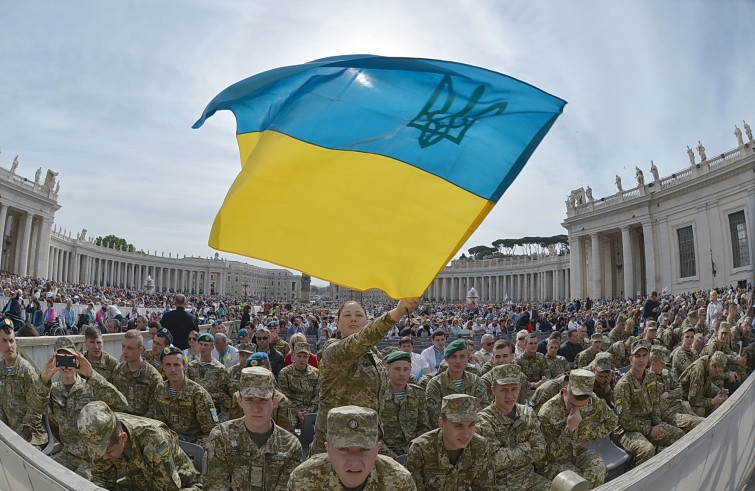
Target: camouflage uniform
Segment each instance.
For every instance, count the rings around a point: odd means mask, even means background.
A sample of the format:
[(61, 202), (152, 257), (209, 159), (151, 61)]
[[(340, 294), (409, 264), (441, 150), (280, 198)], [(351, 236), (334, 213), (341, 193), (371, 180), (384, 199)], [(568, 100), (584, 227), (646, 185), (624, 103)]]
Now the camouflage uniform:
[[(379, 428), (380, 424), (377, 412), (372, 409), (353, 406), (343, 406), (330, 409), (326, 422), (328, 429), (327, 440), (330, 448), (339, 449), (351, 448), (374, 449), (378, 442)], [(289, 479), (287, 489), (293, 491), (346, 490), (329, 461), (328, 455), (319, 453), (295, 468)], [(374, 464), (360, 490), (365, 491), (382, 491), (386, 490), (411, 491), (416, 489), (409, 472), (392, 458), (378, 454)]]
[[(481, 405), (483, 407), (492, 402), (493, 397), (491, 391), (493, 383), (493, 372), (491, 369), (480, 378), (485, 387), (485, 392), (486, 396)], [(527, 376), (522, 373), (520, 377), (520, 389), (519, 396), (516, 403), (525, 404), (533, 392), (530, 388), (530, 384)]]
[(613, 358), (613, 362), (612, 364), (614, 369), (622, 368), (628, 366), (630, 363), (626, 350), (625, 341), (621, 340), (623, 341), (618, 341), (611, 344), (607, 351), (607, 352), (611, 354)]
[[(289, 432), (293, 432), (295, 426), (294, 421), (298, 421), (295, 414), (290, 401), (282, 392), (276, 389), (274, 395), (278, 401), (278, 405), (273, 411), (272, 418), (276, 425)], [(232, 397), (232, 403), (229, 412), (229, 419), (237, 419), (243, 417), (243, 411), (240, 406), (237, 399), (239, 393), (237, 390)]]
[[(705, 419), (695, 414), (688, 402), (682, 400), (683, 391), (680, 385), (673, 378), (668, 370), (664, 369), (660, 375), (653, 373), (658, 382), (651, 393), (660, 407), (661, 419), (665, 422), (681, 429), (686, 433), (691, 430)], [(665, 400), (660, 397), (664, 392), (668, 392), (668, 396)]]
[(281, 392), (287, 396), (290, 401), (294, 415), (300, 411), (307, 413), (316, 413), (319, 400), (319, 370), (309, 365), (303, 371), (299, 370), (292, 364), (282, 369), (278, 376), (278, 384)]
[[(712, 400), (720, 391), (719, 387), (721, 378), (712, 379), (709, 375), (708, 367), (711, 356), (706, 355), (699, 358), (686, 368), (680, 377), (679, 382), (682, 389), (682, 395), (689, 403), (693, 411), (698, 415), (704, 417), (710, 415), (716, 407), (712, 405)], [(725, 368), (725, 358), (715, 354), (717, 363), (718, 370), (721, 371)], [(718, 381), (718, 385), (713, 383)]]
[(478, 376), (469, 372), (465, 371), (463, 377), (463, 381), (459, 390), (457, 390), (453, 380), (448, 376), (447, 370), (430, 380), (427, 385), (426, 394), (428, 418), (428, 422), (431, 428), (436, 428), (438, 424), (437, 422), (440, 415), (441, 406), (443, 397), (452, 394), (467, 394), (475, 397), (479, 406), (488, 399), (488, 395), (485, 391), (485, 386)]
[(158, 372), (163, 380), (167, 380), (161, 363), (159, 359), (159, 354), (156, 358), (152, 350), (148, 351), (145, 351), (142, 356), (145, 361), (153, 366)]
[(425, 392), (420, 386), (408, 383), (404, 389), (405, 393), (403, 401), (398, 402), (395, 397), (387, 398), (383, 411), (380, 416), (383, 427), (383, 438), (384, 450), (388, 450), (387, 454), (390, 456), (407, 454), (411, 441), (418, 436), (430, 430), (428, 423), (426, 397)]
[(39, 391), (30, 408), (37, 413), (48, 413), (51, 426), (58, 428), (59, 439), (63, 446), (62, 450), (51, 456), (53, 460), (84, 477), (104, 487), (110, 487), (116, 478), (113, 466), (101, 466), (93, 467), (87, 444), (83, 440), (76, 424), (78, 415), (90, 401), (104, 401), (112, 410), (121, 411), (127, 406), (126, 398), (111, 384), (94, 370), (89, 380), (77, 375), (75, 383), (68, 389), (59, 381), (46, 385), (39, 382)]
[[(167, 490), (198, 491), (202, 489), (202, 478), (188, 457), (180, 447), (177, 436), (163, 424), (147, 418), (123, 413), (113, 413), (100, 402), (94, 402), (84, 407), (78, 419), (77, 425), (83, 439), (87, 441), (90, 451), (103, 454), (93, 464), (98, 467), (114, 465), (122, 475), (116, 486), (108, 488), (116, 491), (160, 491)], [(115, 417), (120, 421), (128, 436), (130, 447), (125, 449), (119, 458), (113, 461), (104, 459), (104, 452), (109, 443), (109, 439), (116, 426)]]
[(212, 398), (219, 415), (220, 420), (225, 420), (229, 409), (231, 405), (231, 395), (229, 392), (230, 377), (227, 369), (220, 361), (213, 359), (209, 362), (202, 362), (199, 360), (195, 360), (189, 363), (186, 370), (186, 377), (196, 382), (209, 392)]
[(547, 379), (553, 379), (568, 372), (569, 370), (569, 363), (563, 356), (557, 355), (553, 357), (546, 355), (546, 362), (548, 369)]
[(358, 332), (339, 340), (335, 339), (328, 340), (319, 353), (321, 360), (319, 367), (320, 383), (320, 401), (315, 426), (315, 437), (310, 451), (312, 455), (323, 452), (327, 425), (327, 415), (332, 408), (351, 404), (372, 409), (381, 414), (389, 390), (386, 370), (375, 349), (375, 345), (384, 338), (395, 323), (387, 313), (371, 322)]
[[(616, 415), (603, 400), (592, 394), (589, 404), (579, 409), (582, 419), (575, 432), (570, 432), (567, 428), (567, 419), (570, 412), (565, 403), (563, 396), (559, 393), (543, 405), (538, 414), (546, 441), (545, 457), (535, 466), (539, 473), (551, 479), (565, 470), (572, 470), (588, 480), (592, 489), (603, 484), (607, 470), (606, 464), (597, 452), (589, 449), (585, 446), (586, 442), (605, 438), (615, 429), (618, 419)], [(594, 374), (585, 370), (575, 370), (571, 372), (569, 385), (575, 394), (577, 385), (583, 386), (583, 393), (591, 391), (594, 385)]]
[(219, 422), (216, 409), (211, 396), (202, 386), (190, 379), (185, 379), (182, 387), (178, 391), (175, 397), (171, 397), (169, 381), (164, 381), (157, 387), (148, 413), (148, 417), (164, 422), (170, 429), (179, 434), (179, 437), (189, 442), (202, 444), (213, 428)]
[(29, 411), (32, 400), (37, 395), (39, 380), (39, 375), (32, 364), (19, 355), (10, 373), (7, 372), (4, 360), (0, 357), (0, 420), (31, 444), (37, 446), (45, 445), (48, 440), (47, 433), (42, 421), (42, 412)]
[[(652, 392), (656, 390), (657, 379), (646, 370), (643, 374), (642, 379), (638, 380), (630, 369), (620, 380), (617, 384), (614, 391), (614, 404), (615, 410), (618, 415), (618, 429), (616, 433), (623, 448), (630, 454), (635, 456), (639, 465), (655, 455), (655, 445), (669, 446), (684, 435), (683, 430), (661, 421), (659, 407), (653, 403)], [(650, 442), (648, 438), (653, 427), (658, 424), (662, 425), (665, 431), (665, 435), (660, 441)]]
[(617, 326), (612, 329), (609, 334), (609, 339), (612, 344), (616, 343), (620, 341), (625, 341), (629, 337), (629, 333), (627, 332), (625, 326), (620, 328)]
[[(529, 407), (518, 404), (514, 408), (515, 413), (513, 417), (503, 414), (493, 403), (478, 413), (482, 420), (478, 428), (478, 433), (494, 445), (492, 451), (483, 458), (492, 460), (495, 473), (495, 480), (500, 489), (515, 491), (523, 490), (542, 491), (550, 491), (551, 481), (534, 472), (533, 464), (543, 458), (546, 446), (545, 440), (535, 412)], [(521, 445), (527, 441), (532, 448), (528, 450)]]
[(291, 351), (290, 346), (288, 343), (280, 339), (279, 339), (273, 343), (270, 343), (270, 346), (277, 350), (279, 352), (285, 357), (285, 355), (289, 353)]
[[(113, 356), (103, 350), (99, 362), (94, 362), (87, 357), (87, 359), (90, 363), (93, 369), (105, 378), (108, 382), (112, 383), (115, 370), (119, 363), (119, 361)], [(86, 357), (88, 353), (84, 352), (84, 356)]]
[[(292, 472), (288, 482), (287, 491), (346, 491), (328, 460), (327, 454), (320, 454), (312, 457), (302, 463)], [(393, 459), (380, 454), (361, 491), (416, 491), (417, 487), (406, 469)]]
[(301, 461), (302, 452), (301, 445), (295, 436), (275, 424), (272, 434), (261, 448), (251, 438), (243, 417), (219, 424), (211, 432), (208, 441), (208, 463), (204, 481), (204, 490), (249, 490), (260, 491), (264, 489), (271, 490), (284, 490), (289, 476)]
[(535, 383), (547, 378), (550, 372), (546, 360), (546, 356), (541, 353), (537, 352), (532, 355), (525, 353), (515, 359), (514, 363), (518, 365), (529, 381), (531, 383)]
[(678, 380), (681, 375), (687, 367), (693, 363), (699, 356), (692, 348), (688, 349), (680, 346), (673, 350), (670, 356), (672, 361), (672, 369), (671, 374)]
[(127, 362), (120, 363), (114, 372), (113, 379), (113, 384), (126, 398), (128, 402), (125, 412), (139, 416), (146, 416), (155, 391), (162, 381), (161, 377), (157, 370), (150, 364), (144, 361), (138, 370), (130, 372)]
[(593, 353), (592, 349), (589, 348), (579, 353), (575, 359), (575, 364), (576, 368), (584, 368), (591, 364), (595, 357), (597, 353)]
[(535, 412), (538, 413), (540, 409), (544, 404), (558, 393), (559, 393), (565, 383), (565, 379), (566, 373), (554, 379), (546, 381), (546, 382), (536, 389), (530, 399), (530, 405)]

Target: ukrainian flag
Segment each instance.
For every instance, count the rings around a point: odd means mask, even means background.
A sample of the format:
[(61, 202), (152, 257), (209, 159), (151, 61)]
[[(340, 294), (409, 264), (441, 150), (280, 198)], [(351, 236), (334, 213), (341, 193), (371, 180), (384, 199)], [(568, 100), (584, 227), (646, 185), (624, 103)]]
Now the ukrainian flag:
[(208, 244), (213, 248), (277, 263), (356, 290), (379, 288), (394, 298), (421, 296), (427, 287), (486, 216), (514, 179), (563, 109), (565, 101), (505, 75), (474, 66), (438, 60), (353, 55), (328, 58), (264, 72), (230, 86), (213, 99), (193, 128), (198, 128), (218, 110), (231, 110), (235, 116), (242, 168), (215, 219)]

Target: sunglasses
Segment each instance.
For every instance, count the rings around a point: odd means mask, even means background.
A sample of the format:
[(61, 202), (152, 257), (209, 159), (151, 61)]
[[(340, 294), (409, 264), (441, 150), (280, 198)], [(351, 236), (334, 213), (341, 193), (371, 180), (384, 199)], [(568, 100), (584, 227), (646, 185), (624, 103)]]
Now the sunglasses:
[(486, 346), (490, 346), (494, 344), (493, 342), (488, 342), (483, 344)]
[(257, 336), (256, 339), (259, 340), (268, 340), (268, 338), (266, 337), (261, 337)]
[(197, 341), (198, 338), (196, 337), (189, 337), (188, 340), (191, 341)]

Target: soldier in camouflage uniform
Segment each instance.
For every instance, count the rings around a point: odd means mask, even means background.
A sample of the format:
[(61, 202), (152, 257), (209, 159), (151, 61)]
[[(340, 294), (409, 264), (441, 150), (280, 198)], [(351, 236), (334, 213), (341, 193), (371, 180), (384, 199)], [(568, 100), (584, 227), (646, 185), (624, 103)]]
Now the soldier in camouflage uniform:
[(289, 353), (291, 349), (288, 343), (283, 340), (279, 339), (279, 324), (275, 323), (267, 326), (270, 334), (270, 346), (276, 350), (284, 356)]
[[(229, 394), (233, 395), (238, 391), (240, 378), (242, 369), (246, 367), (246, 362), (250, 356), (256, 352), (256, 345), (249, 343), (242, 343), (237, 346), (239, 354), (239, 363), (233, 366), (228, 370), (229, 374)], [(231, 405), (234, 406), (234, 402), (232, 401)], [(231, 419), (234, 419), (231, 415)]]
[[(112, 466), (93, 466), (87, 445), (82, 439), (76, 424), (77, 417), (87, 403), (98, 400), (105, 402), (112, 410), (122, 411), (127, 405), (126, 398), (111, 384), (92, 368), (87, 359), (73, 348), (73, 344), (67, 337), (61, 337), (56, 340), (54, 353), (47, 361), (40, 374), (40, 384), (37, 397), (33, 398), (30, 410), (39, 414), (47, 413), (52, 427), (57, 427), (59, 439), (64, 447), (52, 456), (55, 461), (71, 470), (103, 487), (111, 487), (115, 479), (115, 472)], [(56, 355), (66, 355), (74, 358), (78, 368), (62, 367), (56, 366)], [(52, 377), (56, 372), (60, 372), (60, 380), (51, 384)]]
[(169, 428), (178, 434), (180, 439), (193, 443), (203, 444), (210, 432), (219, 421), (216, 409), (211, 396), (203, 387), (186, 377), (184, 372), (185, 360), (183, 353), (179, 348), (171, 346), (163, 349), (161, 353), (161, 363), (164, 368), (167, 379), (159, 385), (151, 402), (147, 416), (153, 419), (164, 422)]
[(609, 407), (613, 408), (613, 400), (614, 380), (612, 368), (612, 355), (606, 352), (602, 352), (597, 354), (594, 360), (587, 368), (592, 371), (595, 377), (595, 381), (593, 389), (594, 394), (600, 399), (606, 402)]
[(292, 359), (292, 364), (282, 369), (278, 376), (278, 383), (280, 390), (291, 401), (291, 413), (297, 427), (303, 423), (305, 413), (316, 413), (319, 400), (319, 370), (308, 364), (310, 349), (308, 342), (300, 342), (295, 344)]
[(144, 351), (142, 334), (136, 330), (129, 330), (124, 335), (122, 342), (122, 356), (124, 361), (117, 366), (113, 375), (113, 385), (126, 397), (128, 404), (124, 412), (139, 416), (145, 416), (149, 409), (149, 405), (157, 388), (161, 384), (162, 379), (158, 371), (150, 364), (143, 360), (142, 355)]
[(658, 382), (655, 376), (646, 372), (649, 356), (650, 345), (644, 340), (639, 340), (632, 345), (631, 368), (620, 380), (617, 384), (614, 391), (614, 406), (619, 420), (617, 434), (620, 443), (627, 453), (634, 455), (638, 464), (645, 462), (655, 455), (655, 449), (657, 445), (668, 447), (685, 434), (682, 430), (661, 420), (659, 407), (654, 404), (651, 394)]
[(717, 351), (710, 355), (701, 356), (682, 373), (679, 382), (682, 388), (683, 398), (687, 400), (695, 413), (700, 416), (705, 417), (709, 415), (728, 398), (728, 390), (721, 388), (721, 382), (726, 373), (727, 359), (723, 352)]
[(496, 489), (495, 471), (490, 457), (494, 452), (492, 445), (484, 438), (475, 432), (480, 418), (476, 411), (477, 402), (474, 397), (463, 394), (454, 394), (443, 397), (438, 424), (439, 428), (425, 433), (412, 441), (406, 461), (406, 467), (412, 475), (418, 491), (463, 491), (472, 490), (479, 491)]
[(204, 333), (199, 335), (198, 339), (200, 351), (200, 359), (189, 362), (186, 372), (186, 377), (197, 383), (210, 393), (218, 413), (219, 421), (224, 421), (228, 418), (228, 414), (231, 404), (231, 393), (229, 392), (230, 378), (228, 370), (221, 362), (216, 359), (212, 358), (212, 352), (214, 348), (214, 336), (208, 333)]
[(731, 325), (725, 321), (721, 321), (718, 327), (718, 331), (715, 337), (712, 337), (703, 349), (700, 354), (702, 356), (710, 355), (718, 350), (725, 355), (728, 361), (728, 369), (736, 374), (740, 381), (746, 377), (747, 356), (739, 356), (731, 350)]
[(448, 369), (431, 379), (427, 384), (426, 395), (428, 411), (428, 422), (431, 428), (436, 426), (441, 410), (441, 405), (443, 397), (450, 394), (466, 394), (475, 397), (478, 405), (484, 404), (488, 397), (485, 391), (485, 386), (477, 375), (465, 370), (467, 365), (468, 353), (465, 340), (457, 339), (446, 346), (444, 353), (445, 361), (448, 365)]
[(15, 335), (12, 322), (7, 318), (0, 321), (0, 352), (2, 356), (0, 363), (0, 420), (31, 444), (39, 448), (46, 444), (48, 439), (46, 431), (43, 425), (41, 412), (29, 411), (30, 405), (37, 392), (39, 376), (34, 366), (18, 354)]
[(687, 367), (693, 363), (697, 359), (699, 355), (693, 348), (696, 331), (694, 326), (688, 324), (683, 329), (682, 344), (673, 350), (670, 356), (671, 360), (671, 374), (677, 381)]
[(538, 415), (546, 441), (545, 457), (535, 466), (538, 472), (551, 480), (562, 471), (571, 470), (588, 480), (592, 489), (603, 484), (607, 470), (606, 464), (597, 452), (589, 449), (585, 446), (586, 442), (605, 438), (616, 428), (618, 418), (605, 402), (594, 394), (595, 376), (592, 372), (580, 369), (570, 371), (568, 384), (539, 410)]
[(686, 434), (705, 419), (695, 414), (687, 401), (682, 401), (682, 388), (665, 367), (669, 361), (668, 350), (662, 346), (652, 346), (650, 352), (650, 370), (656, 377), (658, 382), (651, 391), (651, 395), (660, 408), (661, 420), (682, 429)]
[(546, 360), (546, 356), (541, 353), (537, 352), (537, 346), (538, 342), (537, 337), (534, 333), (531, 333), (526, 340), (525, 348), (525, 352), (520, 356), (515, 359), (514, 363), (520, 366), (522, 372), (527, 378), (529, 382), (529, 389), (533, 390), (540, 386), (547, 380), (550, 373)]
[(615, 369), (621, 369), (628, 366), (630, 364), (629, 357), (632, 345), (638, 338), (631, 336), (624, 340), (612, 343), (607, 352), (612, 355), (612, 367)]
[(535, 390), (529, 400), (529, 404), (530, 406), (536, 414), (545, 403), (559, 393), (565, 385), (567, 381), (567, 375), (563, 374), (554, 379), (548, 380), (542, 385)]
[(376, 352), (375, 346), (405, 314), (410, 313), (418, 304), (418, 299), (402, 299), (396, 308), (372, 321), (368, 324), (364, 308), (358, 302), (347, 302), (340, 309), (337, 318), (337, 326), (342, 339), (329, 339), (318, 354), (321, 358), (319, 369), (320, 375), (320, 400), (315, 427), (315, 439), (310, 450), (312, 455), (323, 452), (329, 411), (335, 407), (352, 404), (372, 409), (381, 414), (388, 389), (386, 370)]
[(386, 358), (390, 389), (392, 397), (386, 398), (384, 409), (380, 416), (383, 428), (383, 445), (381, 452), (392, 457), (407, 454), (411, 441), (418, 436), (430, 430), (428, 422), (425, 391), (417, 385), (407, 383), (411, 373), (411, 354), (403, 351), (395, 351)]
[(115, 370), (119, 362), (115, 357), (103, 350), (103, 340), (101, 331), (95, 326), (88, 326), (84, 331), (85, 343), (84, 343), (86, 350), (83, 354), (91, 364), (92, 368), (105, 378), (108, 382), (112, 383)]
[[(485, 387), (486, 397), (480, 407), (484, 407), (492, 401), (493, 373), (491, 369), (497, 366), (514, 363), (514, 347), (508, 340), (498, 340), (494, 347), (493, 367), (482, 376), (481, 380)], [(521, 373), (520, 379), (521, 387), (517, 403), (522, 404), (526, 403), (532, 391), (529, 390), (529, 381), (524, 373)], [(560, 347), (560, 344), (556, 344), (557, 348)]]
[(643, 338), (649, 346), (661, 346), (662, 342), (657, 338), (658, 328), (656, 321), (652, 320), (646, 320), (643, 334)]
[(492, 461), (495, 473), (497, 488), (515, 491), (525, 490), (532, 491), (550, 491), (551, 481), (535, 472), (533, 464), (543, 458), (546, 445), (540, 424), (534, 411), (529, 407), (517, 404), (521, 370), (517, 364), (497, 366), (493, 370), (493, 393), (495, 401), (478, 413), (481, 418), (478, 433), (492, 444)]
[(558, 352), (561, 342), (560, 334), (558, 338), (552, 338), (548, 340), (547, 345), (546, 363), (548, 368), (548, 372), (547, 379), (553, 379), (568, 372), (569, 370), (569, 362), (562, 356), (558, 355)]
[(152, 351), (145, 351), (143, 357), (147, 363), (151, 363), (153, 367), (157, 369), (163, 380), (167, 379), (160, 361), (163, 350), (168, 347), (172, 346), (172, 334), (165, 328), (162, 327), (157, 330), (153, 339)]
[(91, 455), (95, 458), (94, 466), (98, 468), (115, 466), (122, 475), (115, 486), (108, 488), (114, 491), (162, 491), (167, 490), (202, 491), (202, 477), (197, 471), (189, 458), (180, 447), (175, 433), (171, 432), (166, 426), (151, 419), (113, 411), (102, 401), (94, 401), (85, 405), (77, 418), (77, 428)]
[(277, 403), (275, 396), (275, 381), (272, 372), (261, 367), (251, 367), (242, 369), (239, 385), (239, 402), (244, 413), (244, 417), (219, 424), (211, 431), (208, 443), (208, 464), (204, 479), (204, 490), (217, 491), (233, 489), (254, 491), (271, 490), (284, 490), (290, 475), (301, 461), (302, 453), (301, 445), (296, 437), (275, 424), (271, 418), (273, 410)]
[(340, 406), (329, 410), (327, 418), (327, 435), (325, 445), (327, 454), (317, 454), (301, 464), (290, 474), (287, 491), (318, 491), (323, 490), (342, 491), (354, 489), (365, 491), (413, 491), (417, 489), (408, 471), (393, 459), (379, 454), (380, 445), (378, 440), (379, 430), (379, 420), (377, 412), (372, 409), (353, 406)]
[(609, 335), (609, 339), (612, 344), (621, 341), (625, 341), (630, 335), (630, 331), (627, 331), (627, 324), (626, 326), (627, 316), (624, 314), (620, 314), (617, 319), (615, 327), (610, 331)]
[(590, 337), (590, 347), (587, 349), (579, 353), (575, 359), (575, 364), (577, 368), (586, 368), (594, 359), (596, 354), (601, 352), (603, 345), (603, 338), (601, 334), (595, 333)]
[[(280, 391), (276, 387), (274, 397), (277, 403), (272, 413), (272, 418), (277, 425), (287, 431), (294, 432), (294, 420), (296, 416), (294, 415), (290, 400)], [(269, 356), (264, 352), (256, 352), (249, 357), (246, 362), (245, 368), (254, 367), (261, 367), (271, 371)], [(232, 403), (229, 415), (230, 419), (237, 419), (243, 416), (243, 411), (239, 403), (239, 394), (237, 390), (233, 395)]]

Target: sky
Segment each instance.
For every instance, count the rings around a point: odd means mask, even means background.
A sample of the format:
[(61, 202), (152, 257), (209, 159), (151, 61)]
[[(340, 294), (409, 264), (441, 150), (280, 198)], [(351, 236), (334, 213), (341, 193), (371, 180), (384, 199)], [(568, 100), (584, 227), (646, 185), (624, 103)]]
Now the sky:
[[(57, 170), (61, 187), (55, 225), (76, 233), (85, 227), (91, 236), (118, 235), (141, 249), (207, 257), (216, 252), (206, 245), (212, 222), (240, 168), (232, 113), (220, 111), (199, 130), (190, 129), (208, 102), (225, 87), (261, 71), (335, 55), (360, 53), (451, 60), (484, 67), (520, 79), (569, 102), (516, 181), (457, 255), (469, 248), (503, 238), (564, 234), (565, 200), (572, 189), (590, 185), (596, 198), (615, 194), (615, 174), (621, 175), (625, 189), (633, 187), (636, 164), (649, 176), (651, 158), (663, 177), (689, 165), (686, 149), (701, 140), (710, 156), (735, 148), (734, 125), (755, 124), (755, 64), (750, 62), (755, 44), (755, 1), (716, 2), (691, 0), (607, 1), (455, 1), (427, 0), (366, 2), (342, 1), (112, 1), (76, 1), (0, 2), (0, 166), (9, 168), (14, 155), (19, 155), (19, 174), (32, 179), (37, 168)], [(267, 267), (275, 266), (223, 253), (227, 257)], [(315, 189), (311, 196), (299, 196), (304, 212), (307, 200), (318, 200)]]

